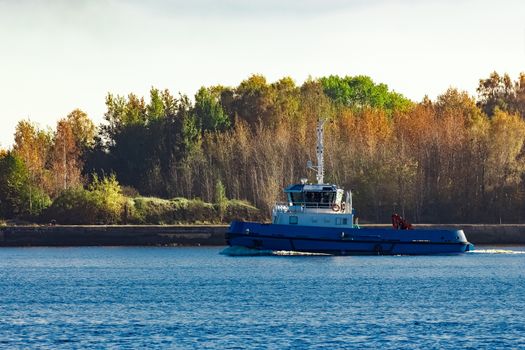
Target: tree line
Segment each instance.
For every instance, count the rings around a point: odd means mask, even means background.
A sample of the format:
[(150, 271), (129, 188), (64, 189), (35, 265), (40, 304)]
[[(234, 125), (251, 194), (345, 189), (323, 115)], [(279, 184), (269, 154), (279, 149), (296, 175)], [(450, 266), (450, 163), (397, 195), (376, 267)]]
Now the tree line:
[(325, 131), (325, 180), (352, 190), (361, 221), (386, 222), (394, 211), (416, 222), (524, 222), (525, 172), (525, 73), (513, 81), (507, 74), (494, 73), (479, 82), (477, 99), (452, 87), (434, 100), (428, 98), (415, 102), (365, 76), (332, 76), (306, 80), (300, 87), (288, 77), (269, 83), (262, 75), (252, 75), (235, 87), (217, 86), (201, 87), (192, 100), (187, 96), (153, 88), (147, 100), (132, 93), (127, 96), (107, 95), (104, 122), (97, 127), (83, 111), (75, 110), (58, 122), (54, 130), (41, 128), (26, 119), (17, 124), (13, 149), (0, 151), (0, 217), (51, 218), (58, 208), (66, 208), (78, 192), (105, 193), (103, 189), (115, 191), (124, 198), (112, 217), (100, 215), (94, 221), (123, 222), (129, 210), (127, 199), (140, 197), (183, 198), (216, 204), (224, 218), (225, 198), (245, 200), (255, 205), (268, 218), (273, 202), (283, 199), (282, 188), (306, 175), (313, 182), (315, 175), (306, 170), (306, 160), (315, 159), (315, 126), (319, 117), (327, 120)]

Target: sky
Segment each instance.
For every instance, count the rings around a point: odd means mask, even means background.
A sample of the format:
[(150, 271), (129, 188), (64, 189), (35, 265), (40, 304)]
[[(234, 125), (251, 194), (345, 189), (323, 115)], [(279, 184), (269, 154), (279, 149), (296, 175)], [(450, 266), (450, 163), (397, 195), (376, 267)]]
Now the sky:
[(11, 148), (16, 124), (20, 119), (29, 119), (44, 128), (54, 128), (58, 120), (77, 108), (83, 109), (97, 125), (103, 121), (105, 95), (109, 93), (124, 95), (132, 92), (147, 97), (151, 86), (193, 96), (200, 86), (217, 85), (235, 86), (252, 74), (262, 74), (271, 82), (290, 75), (299, 85), (308, 78), (332, 75), (367, 75), (418, 102), (426, 95), (433, 99), (450, 87), (455, 87), (475, 95), (479, 79), (487, 77), (493, 71), (508, 72), (514, 80), (525, 68), (525, 1), (409, 0), (167, 0), (146, 1), (138, 0), (0, 0), (0, 147)]

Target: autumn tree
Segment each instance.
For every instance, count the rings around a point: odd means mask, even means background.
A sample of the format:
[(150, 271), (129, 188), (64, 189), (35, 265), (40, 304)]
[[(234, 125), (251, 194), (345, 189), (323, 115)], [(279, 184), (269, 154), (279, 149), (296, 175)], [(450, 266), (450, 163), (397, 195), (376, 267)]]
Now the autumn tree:
[(505, 219), (512, 215), (512, 204), (514, 199), (520, 202), (522, 198), (516, 197), (519, 193), (518, 186), (522, 181), (525, 170), (525, 161), (522, 156), (523, 149), (525, 138), (525, 121), (517, 115), (512, 115), (496, 109), (490, 124), (491, 143), (489, 148), (488, 161), (489, 165), (486, 177), (487, 185), (488, 189), (493, 192), (492, 203), (494, 208), (496, 208), (497, 220), (501, 222), (502, 218)]
[(96, 131), (97, 133), (96, 127), (92, 121), (85, 112), (79, 109), (76, 109), (69, 113), (65, 119), (70, 126), (76, 146), (82, 153), (89, 149), (93, 147), (95, 143)]
[(514, 83), (508, 74), (500, 75), (496, 72), (492, 72), (488, 79), (480, 79), (477, 90), (479, 97), (478, 105), (488, 116), (492, 116), (495, 114), (495, 110), (498, 109), (513, 114), (517, 114), (524, 118), (525, 118), (525, 73), (521, 73), (517, 80)]
[(73, 125), (66, 119), (61, 119), (57, 124), (50, 163), (51, 170), (54, 175), (54, 192), (55, 197), (62, 190), (77, 186), (82, 183), (81, 176), (81, 152), (74, 134)]
[(28, 172), (29, 180), (32, 185), (28, 187), (29, 191), (28, 201), (29, 209), (32, 213), (33, 207), (33, 189), (36, 188), (48, 192), (51, 186), (52, 180), (52, 175), (46, 169), (46, 167), (52, 145), (52, 134), (48, 131), (40, 130), (37, 125), (27, 120), (22, 120), (17, 125), (15, 131), (15, 142), (13, 146), (14, 153), (23, 161)]
[(267, 119), (270, 115), (271, 101), (271, 90), (264, 76), (260, 75), (253, 75), (241, 82), (235, 90), (234, 94), (233, 111), (236, 116), (245, 121), (251, 126), (255, 126), (260, 121), (264, 123), (273, 122)]
[(521, 72), (519, 77), (517, 81), (516, 80), (514, 88), (515, 90), (515, 112), (525, 119), (525, 72)]

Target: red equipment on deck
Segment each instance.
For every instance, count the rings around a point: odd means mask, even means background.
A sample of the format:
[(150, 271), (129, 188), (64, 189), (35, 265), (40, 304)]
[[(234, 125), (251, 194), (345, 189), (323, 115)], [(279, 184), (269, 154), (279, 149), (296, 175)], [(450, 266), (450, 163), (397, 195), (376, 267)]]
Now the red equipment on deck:
[(396, 213), (395, 213), (393, 214), (392, 215), (392, 224), (394, 229), (409, 230), (413, 229), (412, 224), (402, 217)]

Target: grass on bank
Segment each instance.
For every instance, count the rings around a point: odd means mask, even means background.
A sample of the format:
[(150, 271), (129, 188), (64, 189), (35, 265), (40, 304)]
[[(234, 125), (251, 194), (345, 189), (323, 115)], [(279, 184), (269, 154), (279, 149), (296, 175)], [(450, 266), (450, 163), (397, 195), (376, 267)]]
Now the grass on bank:
[(228, 222), (235, 219), (254, 220), (260, 219), (260, 215), (259, 210), (245, 201), (229, 200), (225, 203), (224, 213), (219, 205), (205, 202), (200, 199), (189, 199), (177, 197), (169, 200), (152, 197), (138, 197), (136, 198), (128, 198), (126, 204), (124, 219), (125, 223), (138, 224), (170, 224), (193, 223), (219, 223)]
[(124, 197), (121, 205), (109, 207), (103, 203), (99, 203), (88, 194), (80, 190), (75, 190), (58, 198), (43, 214), (41, 222), (55, 222), (59, 224), (183, 224), (214, 224), (227, 223), (235, 219), (240, 220), (258, 220), (262, 219), (260, 211), (245, 201), (233, 200), (228, 200), (225, 207), (225, 212), (221, 213), (216, 204), (208, 203), (198, 199), (175, 198), (170, 200), (151, 197), (138, 197), (134, 198)]

